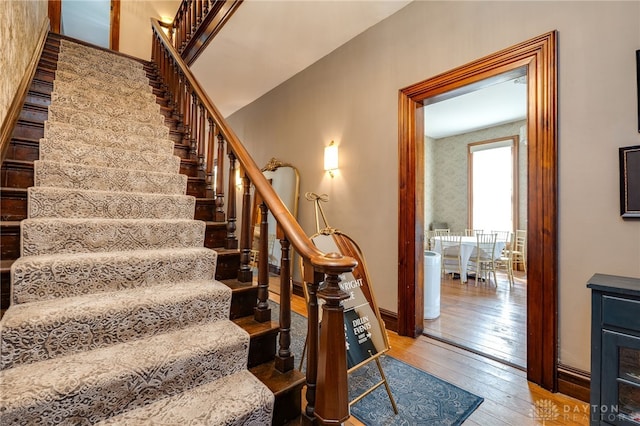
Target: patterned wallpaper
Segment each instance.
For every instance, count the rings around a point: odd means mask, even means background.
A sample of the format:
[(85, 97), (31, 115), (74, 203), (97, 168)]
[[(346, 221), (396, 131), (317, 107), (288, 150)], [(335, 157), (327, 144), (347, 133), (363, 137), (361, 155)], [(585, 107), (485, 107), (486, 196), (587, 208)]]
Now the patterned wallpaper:
[(44, 22), (48, 14), (48, 5), (47, 0), (32, 0), (28, 1), (12, 0), (2, 0), (0, 4), (0, 19), (3, 23), (0, 27), (0, 69), (2, 73), (0, 80), (0, 122), (3, 122), (23, 76), (37, 44), (37, 40)]
[[(494, 139), (506, 136), (519, 135), (520, 127), (526, 124), (526, 121), (519, 121), (491, 128), (435, 140), (426, 137), (425, 144), (425, 204), (431, 201), (433, 206), (425, 206), (425, 230), (433, 222), (446, 222), (452, 230), (464, 230), (467, 226), (467, 145), (470, 143)], [(526, 161), (526, 146), (521, 143), (519, 149), (519, 186), (520, 210), (519, 229), (526, 229), (527, 194)]]

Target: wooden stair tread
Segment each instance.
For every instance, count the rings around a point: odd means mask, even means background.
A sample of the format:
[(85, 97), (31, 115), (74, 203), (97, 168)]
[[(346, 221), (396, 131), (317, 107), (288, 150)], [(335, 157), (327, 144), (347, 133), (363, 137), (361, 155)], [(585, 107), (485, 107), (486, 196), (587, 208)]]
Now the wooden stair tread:
[(222, 280), (222, 282), (233, 290), (236, 291), (244, 291), (252, 289), (257, 288), (257, 284), (253, 282), (243, 282), (239, 281), (236, 279), (225, 279), (227, 280)]
[(290, 389), (295, 387), (304, 385), (306, 381), (304, 374), (295, 369), (285, 373), (281, 373), (275, 368), (274, 361), (272, 361), (248, 369), (259, 379), (277, 396)]
[(277, 333), (279, 329), (279, 324), (274, 321), (267, 321), (262, 323), (254, 320), (253, 316), (244, 316), (246, 317), (237, 318), (232, 320), (234, 323), (242, 328), (250, 334), (252, 338), (269, 334), (276, 332)]

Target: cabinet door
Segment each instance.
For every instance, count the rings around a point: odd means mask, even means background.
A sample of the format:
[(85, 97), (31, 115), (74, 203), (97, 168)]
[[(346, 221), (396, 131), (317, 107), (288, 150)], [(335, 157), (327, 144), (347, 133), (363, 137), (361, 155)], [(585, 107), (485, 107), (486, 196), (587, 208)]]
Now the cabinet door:
[(597, 408), (601, 421), (614, 425), (640, 425), (640, 337), (603, 330), (603, 340), (601, 394), (601, 406)]

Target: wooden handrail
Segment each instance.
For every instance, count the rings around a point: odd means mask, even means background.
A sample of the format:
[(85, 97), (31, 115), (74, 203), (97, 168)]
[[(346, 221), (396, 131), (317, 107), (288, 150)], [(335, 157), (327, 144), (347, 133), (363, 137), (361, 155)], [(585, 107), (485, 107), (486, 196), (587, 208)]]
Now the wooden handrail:
[(173, 23), (169, 25), (171, 32), (175, 33), (175, 37), (169, 37), (185, 62), (189, 65), (193, 64), (215, 36), (239, 7), (243, 0), (182, 0), (174, 18)]
[(218, 125), (219, 130), (230, 145), (237, 159), (240, 163), (245, 173), (262, 196), (265, 203), (283, 230), (287, 238), (299, 254), (305, 259), (309, 259), (313, 266), (326, 273), (337, 270), (352, 270), (357, 264), (355, 259), (342, 256), (328, 256), (315, 247), (296, 220), (282, 202), (272, 186), (263, 175), (259, 168), (239, 139), (194, 77), (191, 71), (164, 33), (158, 20), (151, 17), (152, 26), (160, 41), (184, 74), (191, 88)]
[[(214, 140), (218, 141), (216, 166), (217, 176), (214, 194), (216, 198), (215, 216), (224, 216), (222, 209), (224, 204), (223, 177), (224, 144), (226, 140), (229, 165), (227, 204), (227, 235), (225, 245), (226, 249), (237, 249), (235, 198), (236, 161), (240, 164), (244, 180), (241, 248), (241, 263), (248, 261), (248, 233), (254, 231), (247, 220), (249, 182), (253, 183), (256, 193), (261, 199), (260, 206), (261, 214), (257, 304), (254, 309), (254, 320), (261, 322), (270, 321), (271, 310), (268, 304), (267, 212), (270, 211), (277, 224), (277, 232), (283, 248), (281, 267), (289, 269), (289, 242), (303, 260), (305, 284), (314, 298), (308, 303), (308, 349), (306, 380), (307, 388), (306, 395), (307, 403), (303, 419), (308, 423), (340, 424), (349, 418), (346, 349), (344, 330), (344, 312), (341, 301), (349, 297), (339, 286), (340, 275), (357, 267), (357, 260), (337, 253), (324, 253), (315, 246), (289, 211), (239, 139), (202, 88), (156, 19), (151, 18), (153, 31), (152, 59), (161, 77), (161, 86), (176, 117), (181, 123), (184, 133), (183, 142), (191, 146), (191, 155), (197, 157), (201, 172), (205, 177), (211, 174), (213, 152), (216, 148)], [(282, 373), (292, 368), (293, 360), (289, 347), (290, 309), (289, 303), (280, 303), (280, 327), (281, 337), (276, 366)], [(324, 300), (321, 333), (318, 323), (319, 313), (316, 295)], [(281, 296), (287, 297), (288, 276), (280, 270), (286, 281), (281, 282)], [(250, 279), (246, 265), (241, 265), (237, 278)], [(205, 121), (210, 124), (207, 138)], [(192, 23), (197, 21), (197, 16), (192, 16)]]

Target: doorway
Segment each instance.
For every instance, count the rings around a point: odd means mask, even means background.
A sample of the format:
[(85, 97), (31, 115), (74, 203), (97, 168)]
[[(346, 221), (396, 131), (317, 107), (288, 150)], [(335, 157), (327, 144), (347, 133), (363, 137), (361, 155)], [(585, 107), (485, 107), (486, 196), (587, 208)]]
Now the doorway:
[(108, 49), (119, 50), (120, 6), (120, 0), (48, 0), (48, 12), (52, 32), (58, 33)]
[(527, 69), (528, 97), (527, 152), (528, 161), (527, 206), (529, 249), (527, 263), (528, 280), (527, 295), (527, 379), (551, 391), (557, 391), (557, 130), (557, 81), (556, 55), (557, 33), (553, 31), (445, 73), (400, 90), (399, 97), (399, 154), (398, 307), (398, 331), (400, 335), (418, 336), (422, 333), (424, 297), (423, 281), (424, 213), (424, 178), (423, 149), (424, 121), (422, 112), (424, 99), (446, 96), (456, 90), (476, 90), (488, 78), (507, 74), (522, 67)]

